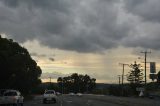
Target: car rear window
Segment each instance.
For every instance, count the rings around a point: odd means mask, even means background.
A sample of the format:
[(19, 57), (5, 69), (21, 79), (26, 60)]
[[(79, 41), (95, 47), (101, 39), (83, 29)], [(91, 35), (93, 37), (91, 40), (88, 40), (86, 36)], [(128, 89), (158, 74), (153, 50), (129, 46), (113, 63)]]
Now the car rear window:
[(7, 92), (3, 95), (6, 96), (17, 96), (17, 93), (15, 92)]
[(0, 96), (4, 96), (3, 95), (6, 90), (0, 90)]
[(53, 91), (46, 91), (45, 94), (55, 94), (55, 92)]

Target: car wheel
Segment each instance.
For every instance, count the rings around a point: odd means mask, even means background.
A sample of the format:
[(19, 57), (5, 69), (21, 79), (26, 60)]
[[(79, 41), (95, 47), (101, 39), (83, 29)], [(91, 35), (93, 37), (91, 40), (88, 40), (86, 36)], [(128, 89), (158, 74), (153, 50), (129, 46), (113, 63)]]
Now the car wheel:
[(54, 102), (55, 103), (57, 103), (56, 99)]
[(46, 100), (44, 98), (43, 100), (43, 104), (46, 104)]
[(55, 98), (54, 101), (55, 104), (57, 102)]
[(13, 104), (13, 106), (20, 106), (18, 105), (20, 104), (17, 103)]

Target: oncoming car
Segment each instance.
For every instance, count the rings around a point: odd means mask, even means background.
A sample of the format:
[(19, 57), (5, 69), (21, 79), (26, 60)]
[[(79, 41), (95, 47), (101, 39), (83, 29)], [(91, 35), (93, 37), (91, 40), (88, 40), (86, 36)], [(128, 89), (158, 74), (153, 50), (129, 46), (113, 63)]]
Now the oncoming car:
[(54, 90), (46, 90), (43, 96), (43, 102), (44, 104), (49, 102), (53, 102), (56, 103), (57, 102), (57, 98), (56, 93)]

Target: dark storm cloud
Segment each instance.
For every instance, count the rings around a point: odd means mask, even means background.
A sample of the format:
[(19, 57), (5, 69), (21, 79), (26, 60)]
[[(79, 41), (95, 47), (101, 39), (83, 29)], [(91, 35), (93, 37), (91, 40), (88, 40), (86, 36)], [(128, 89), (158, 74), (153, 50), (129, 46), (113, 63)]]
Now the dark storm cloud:
[[(123, 22), (121, 19), (121, 12), (124, 13), (127, 11), (126, 15), (129, 14), (133, 14), (133, 16), (137, 16), (142, 18), (150, 22), (159, 22), (159, 18), (158, 10), (160, 10), (158, 6), (158, 0), (126, 0), (122, 1), (114, 0), (0, 0), (0, 32), (9, 35), (14, 39), (20, 42), (24, 42), (30, 40), (36, 39), (43, 44), (53, 48), (57, 48), (65, 50), (71, 50), (81, 52), (99, 52), (115, 47), (119, 45), (124, 45), (133, 47), (137, 46), (146, 47), (152, 47), (156, 48), (159, 43), (152, 45), (142, 41), (144, 37), (137, 35), (140, 39), (137, 40), (137, 37), (132, 37), (136, 33), (138, 34), (143, 32), (147, 29), (144, 21), (140, 21), (139, 24), (144, 27), (137, 30), (137, 24), (132, 24), (127, 16), (123, 16)], [(145, 40), (153, 42), (158, 39), (159, 31), (152, 29), (151, 31), (147, 30), (147, 34), (145, 36)], [(154, 32), (154, 37), (149, 37), (148, 33)], [(148, 26), (152, 26), (157, 29), (158, 26), (151, 24), (147, 24)], [(123, 9), (120, 8), (121, 4), (125, 5)], [(155, 4), (155, 8), (153, 10), (151, 6)], [(149, 5), (149, 9), (145, 7)]]
[[(159, 50), (160, 48), (160, 30), (160, 1), (158, 0), (124, 0), (124, 4), (125, 4), (124, 8), (127, 13), (132, 14), (134, 16), (138, 17), (138, 23), (136, 23), (136, 24), (133, 29), (134, 29), (134, 33), (129, 36), (130, 37), (126, 37), (124, 43), (126, 46), (135, 47), (142, 47), (146, 49), (152, 49)], [(130, 36), (132, 35), (134, 36)]]
[(38, 39), (42, 43), (51, 47), (67, 50), (72, 50), (80, 52), (91, 52), (102, 51), (109, 48), (116, 47), (118, 43), (117, 43), (119, 39), (125, 38), (126, 31), (122, 31), (128, 27), (122, 26), (117, 24), (117, 15), (118, 9), (116, 0), (100, 0), (102, 1), (94, 0), (54, 0), (2, 0), (0, 3), (0, 32), (10, 35), (15, 39), (21, 42), (25, 42), (27, 40)]
[(142, 18), (147, 21), (160, 22), (160, 13), (159, 15), (160, 11), (160, 1), (158, 0), (124, 0), (125, 2), (125, 6), (128, 12), (132, 13), (132, 14), (140, 16)]

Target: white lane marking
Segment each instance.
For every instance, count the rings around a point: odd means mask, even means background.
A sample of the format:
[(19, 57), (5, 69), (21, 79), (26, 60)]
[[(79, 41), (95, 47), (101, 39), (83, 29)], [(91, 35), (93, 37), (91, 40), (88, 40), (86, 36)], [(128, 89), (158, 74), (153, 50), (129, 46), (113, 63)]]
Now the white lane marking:
[[(63, 99), (63, 101), (68, 102), (68, 103), (74, 102), (72, 100), (69, 100), (66, 98)], [(69, 99), (70, 99), (70, 98)]]
[(86, 104), (89, 105), (91, 105), (92, 101), (93, 100), (88, 100)]
[(65, 102), (72, 103), (72, 101), (71, 101), (67, 101)]

